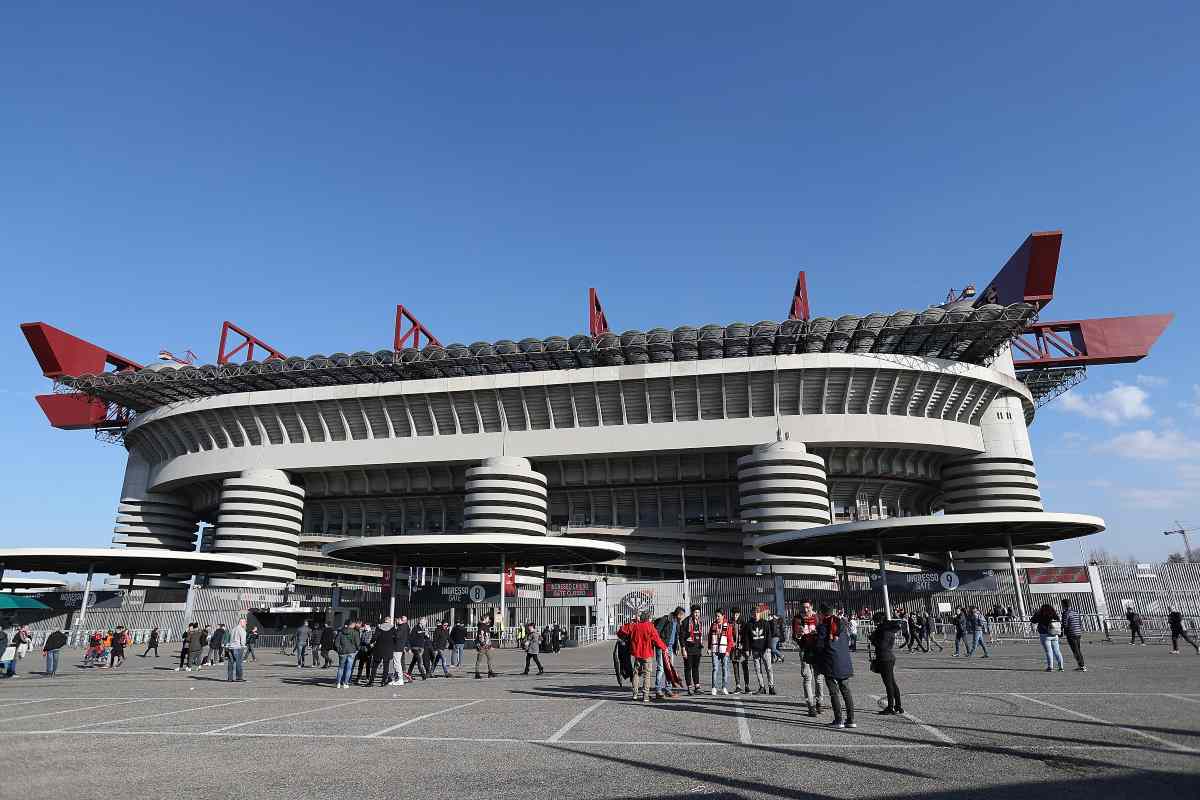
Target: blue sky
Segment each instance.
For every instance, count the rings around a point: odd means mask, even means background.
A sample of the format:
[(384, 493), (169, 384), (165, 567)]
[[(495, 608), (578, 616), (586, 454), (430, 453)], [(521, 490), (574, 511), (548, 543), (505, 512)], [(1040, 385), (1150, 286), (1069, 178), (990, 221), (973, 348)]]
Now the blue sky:
[[(972, 12), (956, 4), (836, 12), (803, 4), (529, 4), (342, 4), (288, 2), (244, 7), (174, 3), (9, 7), (0, 30), (0, 359), (2, 540), (5, 545), (107, 545), (120, 486), (123, 450), (47, 426), (31, 395), (48, 389), (16, 325), (44, 319), (132, 358), (151, 361), (161, 347), (214, 359), (221, 320), (235, 320), (290, 354), (386, 348), (395, 303), (410, 305), (444, 342), (566, 334), (584, 331), (586, 288), (596, 286), (617, 329), (783, 318), (797, 269), (807, 269), (815, 314), (887, 311), (939, 302), (951, 286), (987, 281), (1030, 231), (1059, 228), (1065, 232), (1057, 295), (1045, 319), (1173, 311), (1179, 315), (1149, 358), (1137, 365), (1094, 368), (1085, 384), (1041, 413), (1031, 432), (1048, 508), (1106, 516), (1110, 531), (1084, 543), (1151, 560), (1181, 546), (1159, 534), (1176, 519), (1200, 526), (1200, 382), (1194, 364), (1200, 111), (1196, 5), (1172, 2), (1136, 11), (1123, 4), (1012, 4)], [(1056, 548), (1061, 563), (1079, 560), (1074, 543)]]

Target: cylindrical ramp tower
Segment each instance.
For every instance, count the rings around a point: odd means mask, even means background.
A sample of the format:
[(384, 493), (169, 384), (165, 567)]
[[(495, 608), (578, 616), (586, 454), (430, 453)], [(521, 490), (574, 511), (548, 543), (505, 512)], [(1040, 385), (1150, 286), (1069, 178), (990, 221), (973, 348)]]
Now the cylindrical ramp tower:
[(264, 563), (261, 570), (240, 575), (214, 575), (209, 582), (212, 587), (240, 587), (279, 588), (295, 579), (303, 514), (304, 490), (292, 484), (284, 472), (276, 470), (247, 470), (238, 477), (225, 479), (223, 483), (213, 547), (215, 553), (244, 555)]
[[(809, 452), (801, 442), (778, 441), (755, 447), (751, 453), (738, 459), (739, 502), (743, 533), (757, 535), (786, 531), (793, 531), (830, 524), (830, 518), (826, 467), (823, 458)], [(776, 558), (749, 550), (748, 556), (770, 566), (774, 572), (827, 583), (836, 579), (835, 561), (832, 557)]]
[(484, 460), (481, 466), (466, 470), (463, 528), (466, 533), (509, 533), (531, 535), (545, 535), (547, 528), (547, 479), (543, 474), (533, 470), (528, 460), (517, 457), (492, 457)]

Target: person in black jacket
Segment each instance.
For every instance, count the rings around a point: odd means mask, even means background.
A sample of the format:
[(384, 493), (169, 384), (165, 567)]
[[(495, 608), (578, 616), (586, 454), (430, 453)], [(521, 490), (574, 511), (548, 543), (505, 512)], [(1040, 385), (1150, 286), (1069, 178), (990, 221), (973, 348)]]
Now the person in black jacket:
[(372, 673), (372, 631), (369, 626), (364, 623), (358, 628), (358, 650), (356, 659), (357, 665), (355, 683), (360, 684), (365, 674), (369, 685)]
[(730, 651), (734, 683), (734, 694), (742, 693), (751, 694), (749, 672), (749, 654), (742, 639), (744, 621), (740, 607), (733, 607), (729, 623), (734, 633), (734, 642)]
[[(1170, 631), (1172, 642), (1171, 654), (1178, 654), (1178, 639), (1182, 638), (1195, 649), (1198, 655), (1200, 655), (1200, 646), (1191, 637), (1187, 632), (1184, 627), (1182, 614), (1169, 605), (1167, 619)], [(1063, 600), (1065, 607), (1067, 601)]]
[(157, 659), (159, 656), (158, 648), (159, 642), (159, 627), (155, 627), (151, 630), (146, 650), (142, 655), (144, 659), (152, 649), (155, 653)]
[(429, 675), (427, 650), (430, 649), (430, 640), (423, 625), (418, 622), (409, 637), (408, 646), (411, 656), (410, 661), (406, 670), (406, 675), (413, 676), (419, 674), (423, 681), (428, 679)]
[(819, 609), (820, 616), (814, 641), (815, 657), (819, 672), (824, 677), (834, 712), (834, 719), (830, 726), (836, 728), (857, 728), (854, 719), (855, 706), (848, 681), (853, 675), (852, 659), (848, 647), (848, 632), (843, 621), (834, 615), (828, 605), (822, 605)]
[(60, 630), (55, 630), (47, 637), (42, 652), (46, 660), (46, 677), (54, 677), (57, 673), (59, 656), (59, 652), (67, 643), (67, 636)]
[(371, 674), (367, 684), (369, 688), (374, 682), (375, 673), (380, 673), (380, 686), (387, 685), (393, 673), (393, 660), (396, 644), (395, 631), (391, 617), (385, 617), (382, 623), (376, 628), (372, 643), (372, 663)]
[(448, 623), (443, 621), (434, 628), (432, 639), (433, 656), (429, 669), (432, 677), (438, 665), (442, 667), (444, 677), (450, 677), (447, 665), (445, 651), (450, 647), (450, 631)]
[(874, 650), (874, 656), (871, 668), (879, 674), (883, 682), (887, 698), (887, 707), (878, 713), (884, 715), (903, 714), (900, 691), (895, 679), (895, 654), (896, 636), (902, 634), (902, 624), (895, 620), (888, 620), (883, 611), (877, 611), (872, 617), (875, 627), (870, 636), (870, 640)]
[(701, 689), (700, 684), (699, 669), (707, 634), (707, 628), (701, 620), (701, 609), (699, 605), (693, 605), (690, 610), (690, 615), (680, 623), (679, 638), (683, 646), (685, 674), (684, 678), (687, 689), (689, 695), (698, 694)]
[(327, 668), (331, 666), (330, 652), (336, 650), (336, 630), (330, 626), (323, 626), (321, 630), (319, 645), (320, 650), (323, 661), (322, 668)]
[(466, 627), (461, 623), (457, 622), (450, 628), (449, 639), (452, 650), (451, 661), (451, 666), (460, 667), (463, 665), (465, 645), (467, 636), (467, 632)]

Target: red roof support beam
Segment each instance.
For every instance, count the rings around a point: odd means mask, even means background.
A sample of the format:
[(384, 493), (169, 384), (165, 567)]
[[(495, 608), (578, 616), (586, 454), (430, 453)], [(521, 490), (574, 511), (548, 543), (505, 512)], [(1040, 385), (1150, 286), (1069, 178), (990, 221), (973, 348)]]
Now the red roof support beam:
[[(430, 345), (442, 346), (440, 342), (404, 305), (397, 305), (396, 310), (394, 340), (393, 349), (398, 352), (410, 346), (417, 349)], [(404, 330), (404, 322), (410, 323), (408, 329)], [(423, 346), (422, 342), (422, 336), (426, 340)], [(411, 344), (408, 343), (411, 337)]]
[(20, 327), (45, 376), (54, 379), (64, 376), (74, 376), (103, 373), (109, 365), (117, 371), (141, 369), (140, 364), (59, 329), (42, 322), (22, 323)]
[(806, 271), (800, 271), (798, 274), (791, 305), (788, 316), (789, 320), (801, 320), (808, 321), (810, 318), (810, 311), (806, 275)]
[(1135, 362), (1149, 354), (1150, 349), (1173, 319), (1173, 313), (1070, 321), (1038, 323), (1027, 328), (1013, 343), (1014, 366), (1019, 369), (1114, 364)]
[(1051, 301), (1053, 297), (1062, 239), (1062, 231), (1048, 231), (1031, 233), (978, 297), (974, 305), (978, 306), (991, 303), (1005, 305), (1022, 302), (1033, 304), (1040, 310)]
[[(267, 352), (267, 357), (261, 360), (282, 359), (287, 358), (284, 354), (230, 321), (225, 321), (221, 329), (217, 360), (218, 365), (225, 365), (244, 349), (246, 351), (245, 360), (249, 361), (254, 360), (254, 351), (256, 346)], [(242, 337), (241, 343), (227, 352), (228, 336), (231, 331), (236, 335)]]
[(589, 288), (588, 313), (590, 335), (594, 338), (610, 332), (610, 330), (606, 316), (595, 288)]

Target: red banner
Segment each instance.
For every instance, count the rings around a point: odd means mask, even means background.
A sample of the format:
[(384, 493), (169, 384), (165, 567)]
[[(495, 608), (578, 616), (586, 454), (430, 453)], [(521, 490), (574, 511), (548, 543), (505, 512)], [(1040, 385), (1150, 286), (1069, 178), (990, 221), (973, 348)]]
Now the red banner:
[(516, 569), (512, 566), (508, 566), (504, 575), (504, 593), (506, 597), (517, 597), (516, 578)]
[(1088, 570), (1086, 566), (1074, 566), (1070, 567), (1051, 567), (1025, 568), (1026, 581), (1029, 585), (1087, 583), (1089, 579)]

